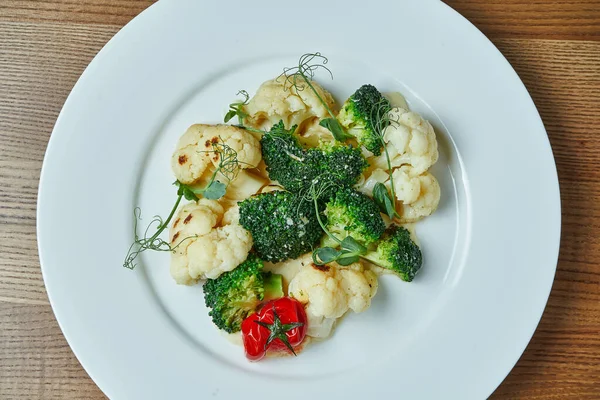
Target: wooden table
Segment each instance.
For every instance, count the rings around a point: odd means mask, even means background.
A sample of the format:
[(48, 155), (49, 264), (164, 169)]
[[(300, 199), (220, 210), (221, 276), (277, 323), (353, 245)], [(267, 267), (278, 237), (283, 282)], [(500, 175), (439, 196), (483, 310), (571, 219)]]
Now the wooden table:
[[(600, 399), (600, 0), (551, 1), (547, 0), (457, 0), (448, 2), (489, 36), (513, 65), (531, 93), (547, 128), (558, 166), (563, 206), (563, 232), (558, 270), (548, 305), (535, 336), (515, 368), (494, 395), (493, 399)], [(97, 399), (105, 398), (74, 357), (57, 324), (48, 302), (41, 276), (36, 246), (35, 217), (38, 180), (44, 152), (55, 120), (69, 92), (83, 70), (105, 43), (128, 21), (153, 2), (148, 0), (0, 0), (0, 360), (0, 398)]]

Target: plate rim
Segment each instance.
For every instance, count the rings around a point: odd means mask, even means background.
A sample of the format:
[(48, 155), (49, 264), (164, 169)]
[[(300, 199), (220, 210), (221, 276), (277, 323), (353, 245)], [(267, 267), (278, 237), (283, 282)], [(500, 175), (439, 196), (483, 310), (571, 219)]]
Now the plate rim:
[[(60, 318), (58, 308), (53, 299), (53, 290), (47, 285), (48, 279), (48, 270), (43, 259), (44, 249), (44, 241), (40, 233), (43, 216), (40, 211), (40, 204), (45, 197), (42, 193), (44, 179), (49, 157), (56, 142), (56, 134), (59, 125), (72, 101), (72, 94), (80, 86), (80, 82), (89, 74), (90, 67), (96, 60), (106, 56), (117, 39), (126, 34), (133, 25), (139, 23), (144, 16), (156, 9), (165, 5), (166, 1), (159, 1), (148, 7), (116, 33), (103, 47), (86, 68), (71, 91), (58, 117), (52, 132), (45, 154), (41, 172), (36, 213), (36, 227), (38, 251), (43, 278), (53, 312), (64, 336), (81, 365), (104, 393), (109, 392), (97, 382), (103, 379), (98, 379), (91, 374), (87, 365), (81, 362), (80, 351), (71, 346), (71, 341), (65, 332), (66, 328), (63, 324), (62, 318)], [(530, 333), (518, 352), (519, 356), (514, 361), (511, 367), (501, 378), (488, 394), (489, 395), (502, 383), (514, 367), (533, 336), (537, 328), (545, 310), (552, 288), (557, 268), (560, 247), (562, 224), (560, 182), (559, 183), (556, 162), (553, 154), (549, 138), (541, 117), (526, 87), (512, 66), (495, 45), (472, 23), (447, 4), (440, 2), (441, 6), (448, 9), (465, 22), (488, 42), (488, 45), (498, 53), (527, 94), (535, 112), (535, 116), (546, 136), (547, 147), (550, 151), (552, 163), (554, 167), (552, 174), (555, 185), (556, 199), (558, 207), (555, 218), (558, 224), (558, 231), (555, 248), (552, 252), (556, 260), (552, 270), (552, 277), (546, 291), (544, 304), (532, 326)]]

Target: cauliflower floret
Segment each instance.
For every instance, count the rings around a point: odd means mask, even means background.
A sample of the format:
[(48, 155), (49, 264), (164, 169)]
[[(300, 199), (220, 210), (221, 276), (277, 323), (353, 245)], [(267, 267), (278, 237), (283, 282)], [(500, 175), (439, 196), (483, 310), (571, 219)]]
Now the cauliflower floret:
[(219, 202), (202, 198), (196, 203), (189, 203), (180, 208), (174, 220), (170, 233), (170, 240), (172, 244), (178, 243), (185, 238), (191, 236), (208, 234), (212, 229), (220, 223), (224, 213), (224, 209)]
[(359, 313), (369, 308), (372, 298), (375, 294), (378, 286), (376, 276), (371, 270), (365, 270), (361, 263), (357, 262), (349, 266), (340, 266), (336, 264), (324, 266), (318, 266), (312, 263), (305, 263), (289, 285), (289, 295), (304, 303), (307, 303), (306, 309), (308, 320), (308, 335), (316, 337), (327, 337), (332, 329), (334, 320), (341, 317), (349, 310)]
[(324, 144), (333, 144), (336, 142), (334, 137), (329, 130), (319, 124), (321, 119), (314, 117), (312, 119), (308, 120), (297, 129), (296, 133), (299, 133), (299, 141), (304, 145), (308, 147), (318, 147)]
[(239, 223), (239, 207), (235, 205), (225, 212), (222, 206), (217, 201), (201, 199), (196, 203), (190, 203), (181, 208), (171, 229), (171, 246), (175, 249), (172, 255), (170, 271), (172, 276), (178, 284), (184, 284), (189, 285), (206, 278), (213, 279), (225, 272), (232, 270), (246, 259), (253, 244), (251, 236)]
[(286, 190), (282, 187), (276, 184), (271, 183), (271, 184), (264, 186), (260, 191), (260, 193), (267, 193), (275, 191), (282, 191)]
[(220, 154), (214, 151), (213, 144), (220, 142), (237, 152), (237, 159), (242, 169), (255, 167), (260, 161), (262, 157), (259, 141), (245, 130), (229, 125), (214, 125), (196, 124), (191, 126), (179, 140), (176, 150), (173, 154), (171, 163), (174, 174), (179, 181), (186, 184), (192, 184), (201, 181), (203, 177), (210, 176), (220, 161)]
[(228, 200), (243, 200), (259, 192), (262, 187), (268, 184), (269, 180), (263, 176), (250, 172), (247, 170), (242, 170), (234, 180), (229, 183), (225, 196)]
[[(312, 90), (299, 80), (298, 83), (299, 91), (287, 81), (285, 75), (265, 82), (259, 88), (257, 92), (243, 109), (249, 116), (245, 118), (244, 123), (249, 126), (259, 129), (267, 129), (282, 119), (287, 129), (293, 125), (299, 125), (304, 121), (312, 117), (324, 118), (329, 115), (326, 109)], [(313, 80), (311, 83), (320, 96), (327, 104), (331, 110), (334, 106), (333, 96)]]
[(402, 166), (394, 171), (392, 177), (394, 184), (397, 200), (401, 202), (401, 216), (400, 220), (403, 222), (414, 222), (422, 218), (430, 215), (436, 210), (439, 203), (441, 192), (439, 184), (435, 177), (428, 172), (418, 174), (416, 170), (409, 166)]
[[(437, 161), (439, 156), (437, 142), (435, 132), (431, 124), (416, 113), (398, 107), (392, 109), (389, 113), (390, 120), (393, 121), (384, 131), (384, 140), (387, 144), (386, 147), (390, 156), (392, 167), (397, 167), (403, 165), (411, 165), (418, 175), (425, 172)], [(379, 168), (387, 168), (387, 162), (384, 153), (372, 163)]]
[(356, 186), (358, 190), (372, 197), (374, 186), (378, 183), (382, 183), (389, 188), (389, 174), (387, 171), (380, 168), (376, 168), (367, 176), (363, 176), (362, 180)]

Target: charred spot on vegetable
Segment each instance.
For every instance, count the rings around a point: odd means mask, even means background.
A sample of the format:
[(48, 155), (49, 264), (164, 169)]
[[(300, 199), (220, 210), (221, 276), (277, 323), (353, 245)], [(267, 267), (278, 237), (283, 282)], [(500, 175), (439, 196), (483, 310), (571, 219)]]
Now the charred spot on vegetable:
[[(171, 252), (188, 238), (183, 239), (174, 248), (168, 242), (160, 238), (161, 233), (166, 229), (182, 199), (183, 198), (190, 201), (198, 201), (201, 196), (214, 200), (218, 199), (225, 195), (226, 191), (226, 185), (215, 179), (218, 173), (225, 177), (229, 182), (234, 179), (239, 171), (240, 164), (237, 158), (237, 152), (225, 143), (219, 143), (219, 138), (215, 137), (210, 141), (213, 148), (212, 152), (219, 155), (220, 159), (219, 164), (213, 173), (207, 185), (203, 188), (195, 188), (177, 181), (173, 183), (177, 188), (177, 199), (168, 217), (165, 221), (159, 216), (154, 217), (144, 232), (144, 236), (140, 237), (137, 232), (138, 219), (141, 219), (141, 212), (139, 208), (134, 208), (134, 239), (127, 252), (123, 265), (125, 268), (132, 269), (136, 267), (135, 261), (139, 254), (147, 250), (162, 251), (167, 251)], [(149, 236), (150, 228), (155, 224), (157, 225), (155, 233)], [(208, 156), (211, 151), (207, 151), (203, 153)], [(177, 161), (181, 161), (180, 157)]]
[(206, 140), (205, 144), (205, 148), (206, 146), (207, 148), (211, 146), (211, 142), (210, 140)]
[(190, 214), (184, 219), (183, 223), (186, 224), (188, 224), (192, 219), (193, 218), (192, 214)]
[(182, 165), (186, 163), (188, 159), (186, 155), (180, 155), (178, 158), (178, 162), (181, 166)]
[(323, 272), (328, 272), (330, 270), (330, 266), (326, 265), (311, 264), (313, 268), (314, 268)]
[(178, 225), (180, 221), (180, 218), (177, 218), (174, 223), (173, 226), (173, 228), (176, 228)]
[(172, 241), (173, 244), (176, 241), (180, 234), (180, 232), (176, 232), (173, 236)]

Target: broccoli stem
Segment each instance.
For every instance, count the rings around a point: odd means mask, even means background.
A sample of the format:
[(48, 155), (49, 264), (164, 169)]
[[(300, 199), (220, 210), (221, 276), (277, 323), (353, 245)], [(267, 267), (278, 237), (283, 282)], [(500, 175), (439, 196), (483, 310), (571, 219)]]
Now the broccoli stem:
[(268, 301), (274, 299), (280, 298), (284, 296), (283, 289), (283, 284), (282, 275), (278, 274), (266, 273), (264, 277), (264, 301)]
[(370, 255), (370, 253), (368, 253), (364, 255), (359, 255), (359, 257), (365, 260), (370, 262), (375, 265), (383, 268), (383, 266), (381, 264), (380, 260), (379, 260), (375, 257), (376, 258), (372, 258)]

